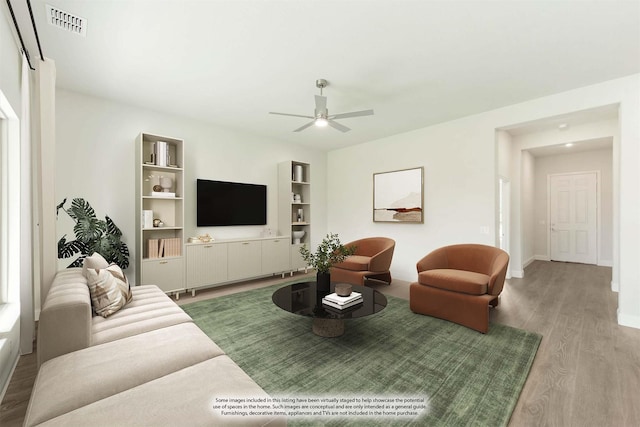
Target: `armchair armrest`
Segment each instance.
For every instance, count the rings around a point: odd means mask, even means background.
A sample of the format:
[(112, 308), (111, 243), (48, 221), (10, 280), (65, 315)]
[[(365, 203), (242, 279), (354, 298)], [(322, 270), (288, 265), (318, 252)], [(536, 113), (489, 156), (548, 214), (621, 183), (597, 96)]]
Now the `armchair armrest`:
[(389, 270), (391, 265), (395, 245), (393, 245), (371, 257), (369, 265), (369, 271), (376, 272), (385, 272)]
[(487, 293), (493, 295), (499, 295), (503, 288), (507, 270), (509, 259), (508, 254), (504, 253), (499, 253), (495, 258), (492, 264), (491, 269), (491, 274), (489, 282), (488, 287)]
[(442, 248), (433, 251), (428, 254), (417, 262), (416, 266), (418, 273), (428, 270), (437, 269), (448, 268), (448, 262), (446, 250)]

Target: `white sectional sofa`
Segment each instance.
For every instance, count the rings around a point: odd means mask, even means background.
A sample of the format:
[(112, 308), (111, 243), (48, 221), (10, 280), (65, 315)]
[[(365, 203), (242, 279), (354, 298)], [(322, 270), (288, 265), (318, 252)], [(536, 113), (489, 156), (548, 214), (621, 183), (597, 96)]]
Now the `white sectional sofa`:
[(82, 425), (105, 426), (173, 426), (180, 425), (199, 426), (232, 425), (270, 426), (287, 425), (284, 417), (261, 416), (233, 417), (222, 415), (211, 408), (216, 397), (269, 397), (266, 393), (193, 323), (191, 318), (156, 286), (132, 287), (133, 300), (122, 309), (109, 317), (92, 316), (91, 301), (86, 279), (81, 268), (60, 271), (54, 279), (40, 314), (37, 343), (39, 369), (24, 422), (24, 426), (78, 426)]

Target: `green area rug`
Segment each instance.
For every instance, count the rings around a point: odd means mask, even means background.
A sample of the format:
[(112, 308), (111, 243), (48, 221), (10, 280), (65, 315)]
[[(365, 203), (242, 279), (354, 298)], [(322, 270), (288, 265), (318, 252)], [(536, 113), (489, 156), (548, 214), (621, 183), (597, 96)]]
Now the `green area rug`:
[(484, 335), (453, 323), (412, 313), (406, 300), (387, 296), (388, 306), (381, 312), (365, 318), (346, 320), (346, 334), (337, 338), (324, 338), (314, 335), (311, 330), (311, 319), (286, 312), (272, 304), (271, 295), (281, 284), (264, 288), (189, 304), (182, 307), (202, 330), (211, 338), (257, 383), (271, 396), (423, 396), (428, 398), (428, 407), (418, 419), (314, 419), (295, 417), (289, 421), (289, 425), (357, 425), (496, 426), (507, 425), (527, 377), (541, 339), (541, 335), (498, 324), (491, 324), (489, 333)]

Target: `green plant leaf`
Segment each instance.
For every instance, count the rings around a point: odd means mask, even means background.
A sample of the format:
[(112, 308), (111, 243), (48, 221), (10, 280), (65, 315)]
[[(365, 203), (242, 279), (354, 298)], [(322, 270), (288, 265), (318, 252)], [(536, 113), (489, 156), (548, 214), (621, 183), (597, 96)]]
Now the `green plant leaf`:
[(86, 255), (83, 255), (79, 257), (66, 267), (69, 268), (82, 267), (84, 262), (84, 260), (86, 257)]
[(109, 216), (105, 216), (106, 222), (106, 231), (107, 235), (111, 235), (115, 236), (119, 238), (123, 235), (122, 234), (121, 230), (117, 227), (113, 221)]
[(304, 261), (309, 265), (315, 268), (318, 272), (323, 273), (329, 272), (329, 270), (333, 265), (344, 261), (346, 257), (355, 253), (355, 246), (349, 247), (348, 248), (342, 245), (337, 234), (331, 233), (325, 237), (317, 248), (315, 253), (313, 253), (303, 245), (300, 249), (300, 253)]
[(67, 267), (77, 267), (82, 265), (85, 257), (96, 252), (100, 253), (108, 262), (114, 262), (124, 269), (129, 266), (129, 251), (127, 245), (121, 241), (122, 233), (110, 217), (105, 216), (105, 220), (98, 219), (94, 210), (88, 202), (81, 198), (73, 198), (70, 209), (64, 209), (65, 199), (56, 207), (56, 214), (61, 210), (65, 212), (75, 221), (74, 230), (76, 240), (67, 243), (65, 235), (58, 241), (58, 258), (68, 258), (79, 252), (82, 254)]
[(84, 246), (81, 241), (75, 240), (67, 242), (66, 239), (66, 234), (58, 242), (58, 258), (69, 258), (78, 253), (83, 253)]

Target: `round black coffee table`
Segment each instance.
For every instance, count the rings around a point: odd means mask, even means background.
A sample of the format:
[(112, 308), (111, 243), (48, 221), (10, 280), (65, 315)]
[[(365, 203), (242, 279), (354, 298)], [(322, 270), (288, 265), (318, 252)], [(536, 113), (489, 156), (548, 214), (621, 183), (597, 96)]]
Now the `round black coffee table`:
[(334, 292), (335, 283), (330, 284), (330, 291), (317, 291), (316, 282), (302, 282), (285, 286), (275, 291), (272, 296), (272, 300), (276, 306), (291, 313), (312, 318), (312, 331), (317, 335), (325, 337), (336, 337), (342, 335), (345, 329), (344, 320), (354, 318), (364, 317), (381, 311), (386, 307), (387, 299), (382, 293), (368, 287), (353, 285), (353, 291), (360, 293), (363, 297), (363, 302), (345, 309), (336, 309), (322, 303), (322, 299), (325, 295)]

